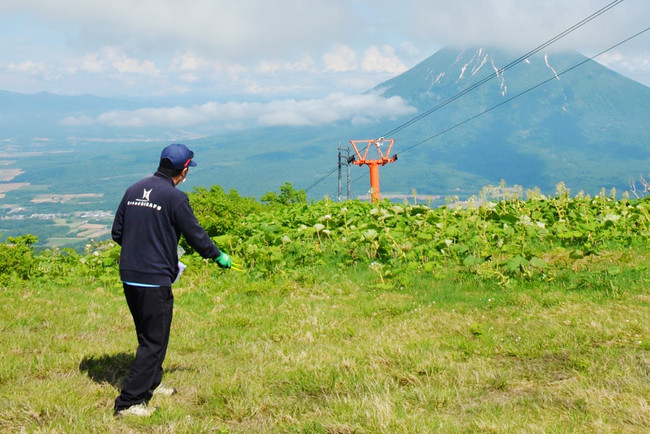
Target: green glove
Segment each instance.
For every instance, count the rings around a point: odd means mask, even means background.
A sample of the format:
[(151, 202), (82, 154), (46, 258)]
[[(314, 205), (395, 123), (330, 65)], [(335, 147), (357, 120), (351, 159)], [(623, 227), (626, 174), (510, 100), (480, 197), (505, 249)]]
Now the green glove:
[(232, 261), (229, 255), (224, 252), (221, 252), (220, 256), (214, 258), (215, 262), (217, 262), (218, 266), (222, 268), (230, 269), (232, 265)]

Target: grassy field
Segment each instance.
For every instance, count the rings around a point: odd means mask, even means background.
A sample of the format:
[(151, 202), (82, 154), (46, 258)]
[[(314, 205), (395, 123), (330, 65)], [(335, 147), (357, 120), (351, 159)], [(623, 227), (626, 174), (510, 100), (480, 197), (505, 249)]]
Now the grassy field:
[(312, 432), (335, 433), (370, 432), (412, 433), (429, 432), (650, 432), (650, 280), (644, 265), (650, 258), (647, 252), (631, 252), (632, 259), (616, 273), (605, 272), (612, 264), (584, 263), (550, 283), (530, 282), (504, 288), (488, 280), (456, 273), (415, 273), (408, 280), (382, 283), (368, 267), (305, 269), (266, 279), (222, 271), (212, 265), (193, 264), (175, 287), (175, 314), (164, 382), (179, 389), (178, 395), (151, 401), (161, 409), (151, 419), (113, 418), (111, 406), (136, 349), (135, 332), (116, 276), (10, 281), (0, 291), (0, 432)]

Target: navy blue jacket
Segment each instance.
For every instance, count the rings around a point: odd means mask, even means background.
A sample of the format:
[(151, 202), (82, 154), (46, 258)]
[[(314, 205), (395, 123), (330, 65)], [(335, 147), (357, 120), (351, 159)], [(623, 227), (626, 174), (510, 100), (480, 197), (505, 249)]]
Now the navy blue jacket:
[(198, 222), (190, 206), (187, 194), (176, 188), (169, 176), (158, 171), (153, 175), (143, 179), (128, 188), (116, 212), (112, 228), (112, 238), (122, 247), (120, 257), (120, 276), (123, 281), (129, 282), (170, 286), (178, 273), (178, 257), (177, 248), (181, 233), (189, 243), (203, 258), (217, 258), (221, 253)]

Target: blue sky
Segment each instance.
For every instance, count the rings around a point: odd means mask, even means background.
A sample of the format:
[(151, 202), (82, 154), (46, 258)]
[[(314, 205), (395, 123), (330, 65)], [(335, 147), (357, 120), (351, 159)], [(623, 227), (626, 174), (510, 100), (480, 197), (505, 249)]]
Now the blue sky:
[[(176, 119), (188, 125), (213, 116), (225, 116), (235, 127), (240, 121), (253, 118), (260, 124), (273, 124), (270, 114), (285, 113), (295, 124), (326, 122), (301, 115), (338, 102), (340, 116), (352, 117), (377, 104), (377, 96), (360, 99), (359, 94), (408, 69), (446, 45), (506, 45), (525, 53), (611, 2), (594, 0), (468, 0), (451, 2), (447, 0), (225, 0), (2, 0), (0, 7), (0, 89), (25, 93), (44, 91), (72, 95), (88, 93), (103, 96), (128, 96), (179, 101), (175, 113), (158, 109), (152, 103), (151, 111), (125, 117), (149, 125)], [(594, 54), (649, 26), (650, 4), (647, 0), (627, 0), (564, 39), (553, 47), (576, 49), (586, 55)], [(650, 32), (596, 60), (605, 65), (650, 87)], [(395, 114), (409, 113), (410, 108), (393, 99), (390, 106)], [(66, 121), (93, 123), (101, 120), (80, 118)], [(120, 113), (107, 113), (103, 120), (119, 118)]]

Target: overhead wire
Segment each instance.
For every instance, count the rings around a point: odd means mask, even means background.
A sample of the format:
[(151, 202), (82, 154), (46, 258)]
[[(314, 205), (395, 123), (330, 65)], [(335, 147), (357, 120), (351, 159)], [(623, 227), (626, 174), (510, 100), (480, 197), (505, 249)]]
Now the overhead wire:
[(335, 166), (335, 167), (320, 178), (318, 180), (313, 182), (310, 186), (305, 189), (305, 193), (306, 192), (310, 190), (322, 182), (331, 175), (338, 170), (338, 166)]
[(601, 15), (624, 1), (625, 0), (616, 0), (590, 15), (578, 23), (565, 30), (527, 53), (514, 60), (505, 66), (501, 68), (463, 90), (432, 108), (422, 113), (390, 131), (380, 137), (389, 137), (435, 112), (477, 88), (508, 70), (569, 34)]
[[(507, 65), (460, 92), (434, 107), (426, 111), (382, 135), (381, 137), (386, 137), (395, 134), (458, 99), (509, 69), (571, 33), (624, 1), (625, 0), (615, 0), (590, 15), (532, 50), (511, 62)], [(335, 172), (337, 171), (338, 166), (336, 166), (304, 190), (307, 192), (324, 181)]]
[[(650, 26), (610, 47), (576, 64), (521, 92), (487, 109), (435, 134), (416, 143), (400, 151), (397, 155), (400, 155), (412, 149), (429, 141), (437, 138), (463, 125), (500, 107), (540, 87), (549, 82), (559, 79), (559, 77), (575, 69), (607, 52), (612, 50), (649, 31), (650, 31)], [(362, 175), (351, 181), (353, 183), (366, 176)]]
[(520, 97), (540, 87), (549, 82), (557, 79), (561, 76), (577, 68), (603, 54), (614, 49), (627, 42), (641, 35), (646, 32), (650, 31), (650, 27), (645, 29), (606, 49), (574, 65), (523, 91), (495, 105), (440, 132), (408, 147), (399, 152), (398, 155), (406, 152), (426, 142), (434, 139), (477, 118), (510, 102), (515, 99)]

